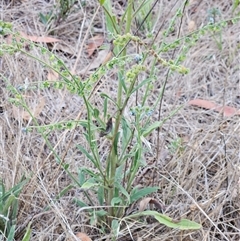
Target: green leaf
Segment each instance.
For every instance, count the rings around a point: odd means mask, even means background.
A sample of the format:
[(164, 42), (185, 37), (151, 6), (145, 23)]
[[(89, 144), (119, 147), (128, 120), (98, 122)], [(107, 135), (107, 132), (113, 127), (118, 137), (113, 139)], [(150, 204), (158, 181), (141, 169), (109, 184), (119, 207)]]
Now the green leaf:
[(144, 131), (143, 130), (142, 136), (146, 137), (147, 136), (153, 131), (159, 127), (162, 126), (163, 122), (164, 121), (158, 121), (156, 122), (151, 125)]
[(14, 195), (11, 195), (5, 200), (2, 212), (5, 216), (7, 215), (9, 207), (10, 207), (16, 198)]
[(107, 211), (103, 210), (97, 210), (96, 212), (95, 210), (95, 214), (99, 217), (102, 217), (106, 215), (107, 213)]
[(111, 206), (117, 206), (122, 204), (122, 199), (119, 197), (114, 197), (111, 201)]
[[(126, 200), (124, 199), (129, 205), (130, 201), (130, 196), (126, 189), (125, 189), (123, 185), (122, 187), (122, 182), (124, 170), (122, 169), (126, 166), (122, 165), (118, 167), (116, 171), (114, 184), (115, 188), (116, 190), (117, 188), (118, 194), (120, 192), (128, 199)], [(117, 194), (117, 193), (115, 193), (115, 197)]]
[(233, 5), (233, 12), (234, 12), (240, 3), (240, 0), (234, 0)]
[(100, 113), (98, 109), (94, 108), (93, 112), (93, 116), (97, 119), (99, 117), (99, 113)]
[[(106, 19), (106, 23), (107, 29), (110, 33), (115, 34), (119, 34), (120, 30), (119, 32), (120, 27), (118, 23), (117, 24), (117, 20), (116, 16), (113, 15), (112, 10), (113, 9), (112, 6), (112, 1), (110, 0), (104, 0), (104, 4), (103, 6), (102, 4), (105, 13)], [(103, 0), (99, 0), (102, 1), (103, 1)]]
[(9, 241), (13, 241), (14, 239), (16, 225), (12, 225), (8, 234), (8, 238), (6, 239)]
[(156, 187), (148, 187), (138, 190), (134, 189), (136, 190), (133, 190), (130, 196), (130, 201), (131, 199), (130, 203), (132, 203), (147, 195), (157, 191), (160, 188)]
[(152, 81), (152, 78), (148, 78), (143, 81), (137, 86), (132, 90), (131, 95), (133, 93), (146, 84)]
[(158, 222), (167, 226), (168, 227), (183, 230), (197, 230), (201, 228), (202, 226), (202, 225), (190, 220), (186, 219), (181, 219), (180, 221), (176, 221), (164, 214), (159, 213), (155, 211), (148, 210), (148, 211), (139, 212), (139, 213), (131, 215), (125, 218), (132, 218), (142, 216), (154, 216), (155, 219), (159, 221)]
[(104, 4), (105, 0), (99, 0), (100, 5), (102, 6)]
[(31, 222), (29, 222), (26, 232), (22, 240), (23, 241), (29, 241), (31, 236), (31, 231), (30, 226), (31, 228)]
[(105, 98), (111, 100), (111, 102), (112, 102), (119, 108), (117, 104), (114, 100), (115, 99), (113, 99), (106, 94), (105, 93), (101, 93), (100, 96)]
[(111, 226), (111, 230), (112, 230), (115, 237), (117, 237), (117, 236), (119, 233), (119, 229), (120, 225), (118, 220), (114, 219), (115, 220), (112, 220)]
[(123, 137), (123, 145), (128, 144), (128, 141), (127, 141), (129, 138), (131, 133), (131, 129), (129, 127), (127, 120), (124, 118), (122, 118), (121, 125), (122, 123)]
[(137, 148), (137, 149), (134, 156), (134, 161), (133, 159), (134, 162), (134, 166), (133, 164), (134, 169), (136, 166), (138, 169), (139, 165), (139, 164), (142, 152), (141, 148)]
[(94, 181), (98, 176), (98, 174), (94, 172), (94, 171), (89, 169), (85, 167), (84, 167), (80, 170), (82, 170), (82, 172), (87, 174), (94, 178), (95, 178)]
[[(0, 192), (0, 197), (4, 196), (5, 192), (5, 187), (2, 180), (1, 179)], [(0, 198), (0, 200), (1, 200), (1, 199)]]
[(126, 202), (127, 200), (129, 205), (130, 200), (130, 196), (127, 191), (121, 184), (122, 183), (116, 183), (115, 181), (115, 187), (127, 198)]
[[(73, 200), (75, 204), (76, 204), (81, 207), (88, 207), (88, 205), (82, 201), (75, 198)], [(88, 209), (87, 208), (87, 210), (88, 210)]]
[(23, 179), (26, 177), (22, 177), (21, 182), (20, 182), (9, 190), (10, 191), (5, 192), (4, 190), (4, 194), (1, 196), (0, 197), (0, 202), (3, 202), (1, 201), (5, 202), (5, 201), (8, 197), (9, 196), (13, 194), (13, 196), (14, 194), (17, 198), (19, 194), (22, 189), (23, 186), (27, 183), (29, 179)]
[(74, 187), (71, 183), (70, 185), (69, 185), (62, 190), (56, 197), (56, 201), (57, 200), (59, 199), (63, 196), (70, 190)]
[[(191, 221), (187, 219), (182, 219), (178, 222), (174, 221), (169, 217), (166, 215), (156, 212), (155, 212), (153, 216), (161, 223), (169, 227), (178, 229), (182, 230), (199, 229), (202, 227), (201, 225), (193, 221)], [(148, 212), (150, 211), (145, 211)]]
[(104, 119), (106, 119), (108, 106), (108, 98), (104, 98)]
[(39, 15), (40, 19), (40, 23), (41, 21), (45, 26), (47, 24), (48, 20), (47, 16), (42, 14), (41, 12)]
[(85, 181), (85, 171), (82, 169), (80, 169), (78, 175), (78, 179), (81, 186), (82, 186)]
[[(20, 182), (11, 188), (9, 191), (5, 192), (5, 188), (3, 183), (1, 180), (0, 194), (1, 192), (0, 199), (0, 213), (4, 219), (1, 218), (0, 223), (0, 229), (4, 228), (5, 235), (7, 238), (7, 240), (14, 240), (15, 231), (16, 225), (16, 221), (18, 210), (19, 202), (18, 197), (22, 188), (26, 183), (28, 180), (23, 175)], [(11, 210), (11, 212), (9, 212), (9, 207)]]
[(84, 183), (81, 187), (83, 189), (89, 189), (95, 186), (96, 186), (100, 185), (92, 181), (92, 179), (89, 179), (88, 181)]
[(64, 170), (67, 170), (69, 168), (69, 164), (64, 164), (63, 166)]
[(178, 110), (182, 108), (182, 106), (179, 107), (170, 113), (170, 115), (162, 120), (163, 121), (158, 121), (149, 126), (146, 130), (143, 131), (142, 136), (146, 137), (147, 136), (154, 130), (161, 126), (168, 120), (178, 112)]
[(81, 145), (77, 145), (78, 149), (80, 149), (81, 152), (86, 155), (87, 158), (94, 164), (95, 164), (95, 160), (94, 159), (85, 148)]
[(19, 200), (17, 199), (16, 198), (13, 202), (12, 206), (12, 210), (11, 217), (10, 217), (12, 222), (10, 223), (12, 224), (16, 224), (17, 214), (18, 214)]
[(104, 203), (104, 189), (101, 185), (98, 189), (97, 195), (98, 197), (99, 204), (102, 206)]
[(118, 141), (120, 136), (120, 132), (119, 131), (116, 135), (116, 136), (114, 140), (113, 145), (115, 153), (116, 155), (117, 153), (118, 145)]
[(120, 77), (120, 83), (122, 86), (125, 93), (127, 93), (127, 88), (123, 77)]

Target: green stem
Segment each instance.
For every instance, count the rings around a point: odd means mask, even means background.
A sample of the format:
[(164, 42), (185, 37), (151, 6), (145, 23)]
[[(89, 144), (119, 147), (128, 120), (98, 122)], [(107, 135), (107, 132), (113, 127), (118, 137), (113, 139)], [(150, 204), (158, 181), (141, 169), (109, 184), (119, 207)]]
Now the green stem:
[[(118, 158), (117, 149), (114, 147), (117, 146), (117, 141), (119, 128), (122, 116), (122, 114), (127, 102), (125, 101), (123, 105), (122, 104), (122, 84), (121, 82), (124, 75), (124, 66), (120, 71), (118, 75), (118, 83), (117, 100), (117, 104), (120, 108), (116, 116), (116, 120), (113, 137), (111, 148), (107, 161), (107, 167), (108, 177), (107, 184), (109, 189), (106, 193), (107, 197), (106, 196), (107, 204), (107, 205), (111, 206), (111, 202), (114, 196), (114, 183), (116, 170), (118, 161)], [(127, 16), (126, 26), (125, 30), (125, 34), (130, 32), (132, 20), (132, 12), (133, 0), (129, 0), (131, 1), (128, 1)], [(108, 211), (110, 216), (114, 217), (114, 208), (110, 206)], [(126, 56), (126, 50), (125, 48), (121, 55), (122, 57)], [(109, 224), (111, 224), (111, 219), (109, 219)], [(128, 101), (129, 97), (127, 97)]]

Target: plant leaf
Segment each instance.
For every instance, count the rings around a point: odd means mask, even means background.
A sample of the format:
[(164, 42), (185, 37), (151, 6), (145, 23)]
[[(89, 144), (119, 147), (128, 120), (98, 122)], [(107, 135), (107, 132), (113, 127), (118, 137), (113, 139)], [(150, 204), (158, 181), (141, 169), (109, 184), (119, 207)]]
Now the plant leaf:
[(118, 141), (120, 136), (120, 132), (118, 132), (115, 137), (113, 144), (113, 147), (116, 154), (117, 154), (118, 145)]
[(9, 241), (13, 241), (14, 239), (16, 225), (12, 225), (8, 233), (7, 241), (8, 240)]
[(127, 191), (121, 184), (120, 182), (115, 182), (115, 187), (127, 198), (128, 204), (130, 201), (130, 196)]
[(94, 108), (93, 113), (94, 118), (98, 118), (99, 117), (99, 113), (100, 113), (98, 109)]
[(102, 206), (104, 203), (104, 189), (101, 185), (98, 189), (97, 195), (98, 197), (99, 204)]
[(202, 225), (190, 220), (186, 219), (182, 219), (179, 221), (175, 221), (167, 215), (159, 213), (155, 211), (147, 210), (149, 211), (145, 211), (134, 214), (126, 217), (127, 218), (134, 218), (142, 216), (154, 216), (155, 219), (159, 221), (158, 222), (167, 226), (168, 227), (183, 230), (197, 230), (201, 228), (202, 226)]
[(144, 137), (148, 136), (151, 132), (161, 126), (174, 115), (178, 112), (178, 110), (182, 108), (182, 106), (179, 107), (171, 112), (170, 115), (165, 118), (161, 121), (158, 121), (149, 126), (146, 130), (143, 131), (142, 136)]
[(82, 185), (81, 188), (85, 189), (89, 189), (95, 186), (98, 186), (99, 184), (92, 181), (92, 179), (89, 180)]
[(111, 228), (112, 232), (113, 230), (114, 236), (117, 236), (118, 232), (119, 234), (119, 229), (120, 225), (118, 220), (114, 219), (113, 221), (112, 219)]
[[(110, 33), (115, 34), (119, 34), (120, 31), (119, 30), (120, 27), (118, 23), (117, 25), (117, 21), (116, 16), (113, 15), (112, 10), (113, 9), (112, 6), (112, 1), (110, 0), (104, 0), (104, 2), (104, 6), (103, 6), (105, 13), (106, 19), (106, 23), (107, 29)], [(100, 0), (102, 1), (103, 1), (103, 0)]]
[(122, 199), (119, 197), (114, 197), (111, 201), (111, 206), (115, 206), (115, 204), (119, 205), (122, 204)]
[(99, 0), (101, 6), (104, 4), (105, 0)]
[(240, 0), (234, 0), (233, 5), (233, 12), (234, 12), (240, 3)]
[(154, 123), (147, 128), (142, 134), (142, 136), (146, 137), (147, 136), (154, 130), (161, 126), (163, 123), (163, 121), (158, 121)]
[(116, 102), (117, 101), (113, 101), (115, 100), (106, 94), (105, 93), (101, 93), (100, 96), (102, 97), (106, 97), (104, 98), (111, 100), (119, 109), (119, 107)]
[(166, 215), (156, 212), (154, 216), (160, 223), (164, 224), (169, 227), (174, 228), (176, 228), (182, 230), (196, 229), (200, 229), (202, 226), (199, 224), (195, 222), (191, 221), (187, 219), (182, 219), (178, 222), (173, 221), (171, 218)]
[(86, 155), (86, 156), (91, 162), (95, 164), (95, 160), (94, 159), (84, 147), (80, 145), (77, 145), (78, 149), (80, 149), (81, 152)]
[(152, 78), (148, 78), (143, 81), (137, 86), (132, 90), (131, 95), (133, 93), (146, 84), (152, 81)]
[(63, 196), (70, 190), (74, 187), (71, 183), (70, 185), (69, 185), (62, 190), (60, 192), (56, 197), (56, 200), (58, 200)]
[(26, 232), (22, 240), (23, 241), (29, 241), (31, 236), (31, 231), (30, 226), (31, 228), (31, 222), (29, 222)]
[(156, 187), (148, 187), (138, 190), (134, 190), (134, 191), (132, 194), (131, 192), (130, 199), (131, 200), (130, 203), (134, 203), (133, 202), (138, 200), (143, 197), (147, 195), (157, 191), (160, 188)]
[(106, 96), (104, 99), (104, 119), (105, 119), (107, 115), (108, 105), (108, 99)]
[[(75, 198), (73, 200), (75, 204), (81, 207), (88, 207), (88, 205), (82, 201)], [(87, 210), (88, 210), (88, 209), (87, 208)]]

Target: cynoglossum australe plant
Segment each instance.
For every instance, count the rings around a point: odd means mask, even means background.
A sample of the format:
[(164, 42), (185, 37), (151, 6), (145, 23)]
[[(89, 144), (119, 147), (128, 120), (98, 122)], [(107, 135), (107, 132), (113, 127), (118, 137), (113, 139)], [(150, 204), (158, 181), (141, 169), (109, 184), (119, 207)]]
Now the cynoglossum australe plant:
[[(46, 29), (46, 30), (51, 32), (68, 17), (71, 11), (71, 10), (76, 3), (76, 1), (70, 0), (58, 0), (54, 6), (54, 8), (48, 11), (50, 12), (46, 13), (47, 14), (39, 13), (39, 17), (41, 22), (45, 25)], [(85, 5), (81, 3), (79, 3), (82, 5)]]
[[(180, 65), (189, 49), (204, 33), (221, 24), (228, 23), (225, 21), (206, 26), (202, 29), (169, 43), (167, 39), (175, 25), (176, 20), (182, 16), (183, 7), (177, 13), (164, 33), (163, 43), (151, 47), (140, 38), (130, 33), (134, 9), (131, 8), (133, 1), (129, 1), (128, 7), (119, 28), (114, 17), (111, 13), (111, 5), (106, 6), (108, 19), (107, 23), (108, 29), (114, 39), (114, 52), (116, 56), (106, 64), (98, 68), (95, 73), (84, 81), (80, 81), (78, 77), (72, 75), (65, 66), (63, 62), (43, 47), (39, 47), (43, 56), (48, 55), (50, 62), (45, 62), (40, 58), (35, 60), (41, 62), (45, 67), (54, 69), (61, 77), (60, 81), (54, 82), (46, 81), (36, 83), (36, 87), (61, 89), (65, 88), (73, 94), (77, 94), (83, 99), (88, 118), (84, 120), (71, 120), (42, 126), (36, 123), (27, 130), (35, 128), (39, 130), (53, 152), (58, 162), (68, 173), (78, 187), (87, 194), (92, 192), (94, 197), (87, 200), (75, 200), (79, 205), (89, 210), (93, 206), (99, 205), (99, 209), (93, 207), (91, 214), (104, 222), (108, 222), (106, 226), (121, 228), (119, 220), (124, 217), (127, 206), (145, 195), (157, 190), (157, 187), (140, 188), (134, 184), (136, 173), (144, 161), (144, 153), (150, 146), (147, 137), (152, 131), (160, 127), (165, 120), (155, 122), (152, 120), (153, 114), (162, 99), (164, 88), (160, 93), (153, 106), (149, 106), (147, 102), (155, 82), (157, 71), (156, 66), (162, 66), (181, 73), (187, 72), (186, 68)], [(80, 124), (84, 129), (84, 136), (88, 145), (80, 143), (78, 147), (93, 165), (95, 170), (86, 167), (80, 168), (78, 179), (68, 169), (68, 164), (54, 150), (51, 146), (51, 142), (47, 141), (48, 133), (55, 129), (63, 130), (73, 128)], [(102, 107), (97, 107), (90, 97), (95, 93), (93, 86), (98, 84), (112, 69), (117, 70), (117, 77), (118, 87), (117, 98), (107, 93), (102, 93), (103, 103)], [(15, 98), (11, 99), (14, 103), (22, 106), (31, 113), (20, 90), (11, 88)], [(98, 142), (99, 134), (102, 139), (109, 139), (108, 147), (105, 159), (100, 155)], [(14, 45), (5, 46), (4, 50), (12, 52), (17, 51), (34, 58), (29, 52), (25, 51), (21, 42)], [(128, 42), (134, 43), (142, 48), (140, 54), (127, 54)], [(155, 57), (155, 63), (150, 66), (150, 73), (147, 78), (142, 76), (146, 71), (145, 59)], [(159, 55), (163, 53), (173, 51), (178, 47), (178, 55), (167, 60)], [(131, 101), (136, 95), (136, 102)], [(112, 104), (114, 111), (109, 108)], [(34, 48), (34, 44), (29, 45)]]
[[(117, 223), (114, 217), (119, 218), (123, 217), (127, 206), (144, 196), (157, 190), (157, 187), (149, 187), (143, 188), (133, 187), (133, 183), (137, 172), (143, 161), (142, 157), (144, 148), (143, 143), (148, 143), (146, 139), (147, 135), (162, 124), (165, 120), (152, 124), (149, 118), (152, 111), (150, 107), (146, 106), (132, 106), (131, 111), (133, 119), (125, 118), (124, 110), (133, 94), (141, 89), (146, 84), (151, 82), (151, 79), (147, 79), (136, 85), (136, 78), (141, 72), (145, 71), (145, 67), (142, 63), (140, 58), (136, 60), (135, 56), (130, 55), (120, 56), (112, 59), (106, 65), (102, 66), (92, 75), (85, 81), (81, 82), (67, 70), (63, 62), (43, 47), (38, 46), (43, 56), (48, 55), (49, 62), (45, 62), (25, 50), (24, 45), (27, 42), (23, 39), (19, 42), (13, 42), (13, 44), (3, 46), (2, 54), (13, 54), (16, 52), (20, 52), (30, 57), (43, 64), (45, 68), (51, 68), (61, 76), (61, 80), (56, 82), (45, 81), (30, 84), (26, 89), (22, 87), (14, 87), (7, 80), (12, 96), (10, 102), (25, 109), (31, 115), (34, 125), (26, 128), (26, 131), (30, 131), (35, 128), (37, 129), (56, 158), (56, 160), (71, 177), (75, 184), (85, 191), (88, 201), (86, 204), (80, 200), (75, 201), (81, 205), (94, 205), (93, 200), (87, 195), (90, 190), (96, 192), (96, 196), (100, 205), (107, 207), (107, 211), (103, 209), (91, 212), (94, 217), (98, 216), (102, 220), (112, 225)], [(31, 111), (24, 98), (23, 92), (28, 89), (35, 90), (33, 89), (50, 88), (61, 89), (66, 88), (71, 94), (77, 94), (83, 98), (88, 116), (87, 120), (78, 120), (62, 122), (43, 126), (39, 125), (34, 115)], [(93, 164), (95, 171), (85, 167), (79, 169), (79, 178), (74, 177), (68, 169), (69, 165), (57, 154), (48, 138), (48, 133), (56, 129), (61, 130), (75, 127), (78, 125), (84, 126), (85, 131), (84, 135), (88, 144), (88, 148), (80, 144), (78, 147), (81, 151)], [(90, 98), (93, 93), (93, 85), (97, 83), (105, 74), (113, 68), (120, 67), (127, 64), (131, 67), (121, 75), (124, 77), (122, 99), (121, 101), (117, 101), (106, 93), (101, 94), (104, 99), (103, 114), (102, 118), (99, 110), (91, 103)], [(104, 163), (99, 153), (97, 139), (99, 135), (103, 138), (107, 137), (110, 141), (109, 153)], [(140, 39), (129, 34), (116, 37), (114, 44), (120, 46), (130, 40), (141, 43)], [(109, 111), (109, 102), (112, 102), (116, 110), (117, 118), (115, 124), (112, 123), (112, 117), (114, 114)], [(159, 57), (159, 61), (164, 63), (165, 65), (175, 67), (172, 63), (164, 60)], [(29, 43), (29, 49), (37, 47), (35, 44)], [(98, 128), (94, 123), (94, 119), (99, 123)], [(135, 118), (136, 129), (132, 129)], [(20, 35), (12, 33), (16, 38)], [(129, 144), (133, 146), (129, 150)], [(115, 157), (115, 163), (111, 160)]]
[[(17, 226), (16, 224), (19, 204), (19, 197), (20, 193), (24, 186), (28, 181), (24, 176), (20, 181), (7, 191), (4, 183), (3, 180), (0, 180), (0, 237), (3, 237), (2, 238), (10, 241), (14, 240), (14, 238)], [(30, 228), (29, 228), (26, 233), (30, 232)], [(25, 241), (29, 240), (26, 236)]]

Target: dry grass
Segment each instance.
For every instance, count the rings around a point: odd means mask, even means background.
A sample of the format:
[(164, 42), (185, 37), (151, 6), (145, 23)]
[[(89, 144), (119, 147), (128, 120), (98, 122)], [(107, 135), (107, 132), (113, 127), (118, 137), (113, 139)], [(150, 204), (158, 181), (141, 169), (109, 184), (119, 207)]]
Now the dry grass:
[[(150, 220), (144, 227), (139, 223), (129, 223), (119, 240), (135, 240), (165, 240), (212, 240), (240, 240), (240, 202), (239, 198), (240, 176), (240, 141), (240, 124), (238, 116), (227, 118), (213, 111), (190, 107), (185, 103), (194, 98), (201, 98), (240, 108), (239, 37), (239, 23), (225, 29), (222, 35), (222, 48), (221, 52), (212, 36), (203, 36), (191, 50), (183, 64), (191, 70), (189, 74), (185, 76), (174, 74), (170, 76), (165, 92), (163, 106), (163, 117), (179, 105), (184, 103), (184, 108), (161, 128), (161, 157), (158, 161), (155, 182), (161, 189), (156, 195), (166, 206), (166, 213), (175, 219), (186, 217), (202, 224), (203, 228), (195, 232), (172, 230)], [(107, 234), (102, 234), (98, 228), (90, 225), (88, 215), (73, 204), (73, 198), (82, 195), (74, 187), (56, 203), (52, 203), (53, 198), (72, 182), (70, 178), (58, 165), (40, 134), (36, 132), (24, 133), (22, 128), (33, 124), (22, 119), (20, 111), (7, 102), (9, 95), (5, 81), (0, 80), (0, 105), (4, 107), (0, 117), (0, 173), (8, 188), (13, 186), (24, 173), (33, 176), (21, 195), (21, 206), (18, 218), (17, 240), (21, 240), (22, 230), (32, 221), (32, 240), (75, 240), (73, 233), (80, 231), (89, 234), (93, 240), (112, 240)], [(102, 12), (97, 7), (97, 1), (86, 1), (87, 6), (79, 9), (73, 8), (67, 19), (56, 26), (52, 26), (55, 37), (62, 40), (62, 46), (54, 46), (53, 51), (64, 60), (67, 66), (78, 74), (91, 60), (87, 58), (85, 51), (86, 40), (96, 33), (106, 34)], [(38, 120), (42, 125), (64, 120), (76, 119), (79, 113), (85, 114), (81, 98), (70, 94), (66, 91), (57, 91), (52, 89), (41, 91), (26, 91), (26, 99), (34, 109), (38, 99), (44, 97), (46, 103)], [(13, 23), (14, 29), (33, 35), (41, 35), (50, 34), (39, 20), (39, 13), (46, 14), (53, 6), (53, 1), (22, 0), (24, 1), (1, 1), (2, 12), (1, 19)], [(26, 57), (17, 54), (10, 56), (2, 56), (0, 70), (11, 84), (15, 86), (41, 81), (46, 78), (46, 70), (39, 64)], [(70, 166), (70, 170), (76, 177), (78, 168), (88, 164), (86, 158), (76, 149), (76, 144), (85, 142), (80, 128), (74, 131), (53, 131), (49, 137), (56, 151)], [(184, 18), (182, 33), (187, 33), (190, 18), (200, 27), (207, 21), (207, 10), (213, 7), (219, 8), (224, 19), (232, 17), (230, 1), (211, 1), (203, 0), (194, 13), (190, 16), (190, 8)], [(174, 0), (162, 1), (157, 6), (156, 17), (160, 19), (155, 26), (156, 30), (160, 24), (169, 22), (179, 6)], [(104, 84), (101, 85), (101, 90), (115, 95), (114, 72), (105, 77)], [(159, 66), (157, 83), (154, 90), (153, 100), (157, 98), (160, 88), (165, 80), (166, 70)], [(182, 140), (181, 147), (173, 153), (170, 150), (170, 145), (179, 138)], [(100, 109), (103, 104), (97, 93), (92, 99)], [(149, 140), (155, 151), (157, 137), (155, 132)], [(106, 154), (106, 140), (100, 145), (103, 158)], [(145, 171), (142, 177), (146, 182), (142, 185), (148, 185), (149, 172)], [(151, 154), (147, 162), (156, 167), (154, 160), (155, 155)], [(36, 48), (34, 54), (40, 58), (44, 58)], [(114, 1), (117, 11), (122, 7)], [(51, 209), (46, 209), (51, 203)], [(67, 55), (64, 47), (68, 49)], [(161, 41), (160, 37), (156, 41)]]

